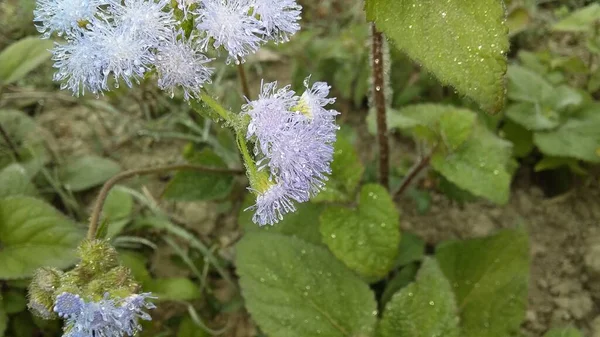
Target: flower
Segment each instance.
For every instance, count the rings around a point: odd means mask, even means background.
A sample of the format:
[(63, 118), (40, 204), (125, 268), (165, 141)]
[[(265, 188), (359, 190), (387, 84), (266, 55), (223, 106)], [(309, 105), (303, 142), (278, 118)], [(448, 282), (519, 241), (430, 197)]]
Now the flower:
[(88, 21), (93, 18), (98, 9), (98, 6), (106, 4), (107, 0), (38, 0), (36, 8), (34, 11), (34, 22), (37, 22), (36, 26), (39, 32), (43, 34), (42, 38), (49, 38), (55, 31), (60, 37), (64, 34), (70, 34), (80, 29), (79, 24), (84, 21)]
[(260, 21), (264, 28), (264, 32), (267, 37), (277, 42), (286, 42), (289, 40), (289, 36), (294, 34), (301, 29), (298, 22), (300, 19), (301, 11), (302, 7), (294, 0), (253, 0), (252, 6), (255, 14), (258, 15)]
[[(156, 68), (159, 75), (158, 84), (161, 89), (170, 91), (172, 96), (174, 95), (174, 89), (178, 86), (182, 87), (184, 91), (184, 98), (187, 100), (194, 97), (199, 97), (200, 90), (205, 83), (210, 82), (210, 78), (212, 73), (212, 68), (208, 68), (204, 65), (212, 60), (202, 54), (198, 48), (187, 41), (183, 40), (184, 32), (175, 33), (173, 32), (171, 37), (158, 46), (158, 50), (155, 63)], [(177, 40), (177, 35), (181, 36), (181, 40)]]
[(137, 294), (131, 295), (123, 299), (110, 299), (107, 293), (104, 298), (96, 302), (92, 301), (86, 302), (78, 295), (66, 292), (64, 292), (56, 297), (54, 310), (59, 316), (65, 318), (65, 337), (94, 336), (102, 336), (121, 337), (126, 335), (132, 336), (142, 329), (139, 323), (139, 319), (148, 320), (152, 318), (143, 310), (156, 308), (153, 304), (146, 300), (152, 298), (150, 293)]
[(287, 213), (295, 211), (294, 202), (305, 202), (322, 190), (331, 172), (330, 168), (334, 153), (333, 144), (336, 138), (336, 132), (339, 128), (335, 123), (335, 116), (339, 113), (334, 110), (329, 110), (324, 107), (334, 102), (333, 98), (328, 98), (329, 87), (326, 83), (318, 82), (309, 88), (308, 78), (305, 82), (306, 92), (299, 98), (288, 86), (278, 90), (276, 82), (263, 84), (259, 98), (245, 105), (242, 112), (250, 117), (246, 138), (255, 142), (254, 153), (256, 157), (259, 171), (269, 169), (269, 179), (274, 182), (268, 188), (252, 187), (253, 192), (257, 195), (257, 203), (251, 208), (256, 210), (253, 220), (260, 225), (277, 223)]
[(131, 33), (147, 41), (152, 41), (157, 44), (162, 41), (170, 37), (174, 29), (176, 22), (173, 16), (173, 10), (166, 11), (164, 10), (170, 2), (167, 0), (160, 0), (156, 2), (152, 0), (125, 0), (122, 5), (121, 0), (112, 0), (113, 2), (107, 9), (104, 15), (113, 18), (116, 25), (122, 25), (128, 29)]
[(203, 50), (207, 49), (210, 42), (214, 39), (213, 46), (216, 48), (223, 47), (229, 54), (227, 62), (234, 61), (236, 64), (244, 60), (244, 57), (257, 51), (264, 39), (262, 38), (263, 32), (261, 23), (254, 17), (248, 14), (250, 10), (250, 5), (248, 0), (201, 0), (202, 7), (196, 11), (198, 23), (195, 27), (205, 35), (200, 41)]

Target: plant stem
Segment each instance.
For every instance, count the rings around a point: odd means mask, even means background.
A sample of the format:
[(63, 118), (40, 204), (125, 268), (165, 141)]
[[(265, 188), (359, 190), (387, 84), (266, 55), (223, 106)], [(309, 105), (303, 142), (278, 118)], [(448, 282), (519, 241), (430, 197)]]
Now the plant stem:
[(14, 156), (17, 161), (21, 160), (20, 154), (19, 156), (18, 150), (16, 146), (13, 142), (8, 134), (4, 128), (0, 124), (0, 134), (7, 144)]
[(211, 108), (222, 118), (227, 122), (232, 122), (234, 119), (231, 112), (228, 111), (206, 92), (202, 91), (200, 95), (201, 100), (205, 103)]
[(120, 173), (108, 180), (103, 186), (98, 196), (91, 215), (87, 236), (90, 240), (95, 238), (97, 232), (100, 216), (106, 199), (111, 189), (118, 183), (123, 180), (140, 175), (157, 174), (180, 170), (188, 170), (206, 172), (229, 174), (244, 174), (245, 172), (241, 170), (214, 168), (197, 165), (187, 164), (176, 164), (165, 166), (152, 168), (131, 170)]
[(242, 88), (243, 95), (248, 99), (250, 99), (250, 92), (247, 78), (244, 66), (241, 60), (237, 66), (239, 77)]
[(389, 190), (389, 142), (386, 115), (385, 80), (384, 75), (383, 34), (378, 31), (374, 23), (372, 23), (372, 57), (373, 95), (373, 102), (376, 110), (377, 128), (377, 136), (379, 152), (379, 178), (380, 182), (385, 188)]
[(431, 159), (431, 154), (421, 158), (411, 169), (405, 177), (395, 195), (397, 197), (401, 196), (407, 190), (410, 185), (419, 174), (422, 170), (428, 167)]

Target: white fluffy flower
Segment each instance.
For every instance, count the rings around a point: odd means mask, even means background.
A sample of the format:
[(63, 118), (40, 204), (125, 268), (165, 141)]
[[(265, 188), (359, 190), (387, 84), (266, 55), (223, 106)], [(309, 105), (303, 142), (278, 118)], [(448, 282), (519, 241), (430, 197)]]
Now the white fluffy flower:
[(301, 29), (298, 22), (300, 19), (301, 11), (302, 7), (294, 0), (253, 0), (253, 13), (258, 16), (263, 26), (266, 37), (277, 42), (286, 42), (289, 40), (289, 36), (294, 34)]
[(264, 39), (261, 37), (263, 34), (262, 24), (254, 17), (249, 15), (250, 8), (250, 4), (248, 0), (203, 0), (201, 9), (197, 11), (198, 19), (197, 29), (205, 35), (200, 42), (203, 49), (206, 50), (211, 40), (214, 40), (213, 46), (216, 48), (223, 47), (229, 54), (228, 63), (232, 61), (238, 63), (240, 58), (242, 62), (245, 56), (257, 51)]
[(171, 38), (159, 45), (155, 64), (159, 77), (158, 84), (161, 89), (168, 91), (173, 95), (174, 89), (179, 86), (184, 90), (184, 98), (188, 100), (195, 97), (199, 97), (200, 90), (205, 83), (210, 82), (211, 73), (212, 69), (203, 65), (211, 61), (194, 46), (190, 42), (183, 40), (178, 40), (177, 35), (183, 37), (183, 31), (178, 34), (173, 33)]
[(150, 0), (125, 0), (122, 4), (120, 0), (112, 0), (114, 1), (106, 10), (104, 14), (113, 19), (116, 25), (122, 25), (128, 28), (132, 34), (139, 36), (139, 38), (157, 43), (169, 37), (175, 26), (176, 22), (173, 16), (172, 10), (166, 11), (164, 10), (170, 2), (167, 0), (161, 0), (157, 2)]
[(69, 34), (74, 31), (79, 29), (79, 22), (92, 19), (97, 11), (99, 6), (108, 3), (104, 0), (38, 0), (36, 8), (34, 11), (34, 21), (39, 32), (43, 34), (42, 38), (49, 38), (55, 32), (61, 37), (64, 33)]

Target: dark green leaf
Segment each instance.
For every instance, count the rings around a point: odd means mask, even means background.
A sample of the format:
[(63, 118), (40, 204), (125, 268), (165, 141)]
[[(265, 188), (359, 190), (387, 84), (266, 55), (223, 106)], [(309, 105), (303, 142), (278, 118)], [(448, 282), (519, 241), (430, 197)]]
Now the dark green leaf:
[(415, 280), (415, 277), (419, 268), (419, 263), (410, 263), (404, 267), (388, 282), (380, 300), (380, 306), (383, 307), (388, 303), (392, 296)]
[(360, 193), (359, 204), (356, 210), (338, 206), (331, 206), (326, 208), (320, 216), (320, 229), (323, 241), (338, 259), (342, 261), (350, 268), (369, 280), (379, 279), (385, 276), (393, 268), (398, 252), (398, 246), (400, 242), (399, 214), (392, 199), (386, 190), (380, 185), (371, 184), (363, 186)]
[[(42, 134), (41, 130), (37, 127), (34, 120), (21, 111), (15, 110), (0, 110), (0, 124), (4, 128), (20, 156), (22, 161), (35, 161), (42, 162), (46, 160), (46, 151)], [(0, 167), (4, 167), (17, 158), (12, 158), (12, 151), (10, 147), (2, 137), (0, 137)], [(22, 164), (27, 170), (29, 165)]]
[(427, 337), (434, 336), (455, 337), (459, 336), (457, 307), (451, 285), (444, 276), (435, 259), (426, 258), (417, 275), (415, 282), (407, 286), (394, 295), (385, 308), (377, 333), (377, 337)]
[(586, 175), (587, 171), (579, 165), (579, 161), (575, 158), (559, 157), (545, 156), (538, 162), (536, 164), (533, 171), (539, 172), (549, 170), (553, 170), (558, 168), (564, 166), (568, 167), (571, 171), (580, 175)]
[[(169, 182), (163, 194), (164, 199), (182, 201), (218, 200), (224, 198), (230, 193), (233, 182), (233, 175), (225, 173), (204, 172), (187, 170), (177, 172), (173, 179)], [(226, 168), (224, 161), (215, 153), (209, 149), (205, 149), (200, 152), (195, 154), (190, 160), (191, 163), (216, 168)]]
[[(0, 301), (0, 337), (4, 337), (5, 336), (5, 332), (7, 328), (8, 324), (8, 316), (5, 310), (3, 305), (3, 301)], [(0, 299), (2, 299), (2, 295), (0, 292)]]
[(4, 309), (7, 314), (15, 314), (25, 310), (27, 305), (27, 299), (24, 293), (19, 291), (9, 289), (3, 295), (3, 301)]
[(425, 251), (425, 242), (420, 238), (414, 234), (405, 232), (402, 236), (399, 247), (399, 252), (398, 257), (396, 261), (396, 266), (403, 266), (415, 261), (419, 261), (423, 258)]
[(146, 261), (145, 257), (141, 254), (130, 251), (119, 251), (119, 257), (121, 264), (130, 269), (132, 274), (136, 281), (143, 285), (147, 284), (151, 280), (151, 276), (146, 266)]
[(36, 269), (43, 266), (48, 267), (65, 268), (76, 261), (75, 248), (83, 237), (82, 231), (70, 220), (44, 202), (30, 197), (12, 197), (0, 200), (0, 279), (13, 279), (30, 277)]
[(395, 46), (404, 51), (412, 58), (421, 64), (439, 78), (442, 83), (452, 85), (461, 93), (473, 99), (489, 112), (497, 112), (502, 109), (505, 97), (504, 78), (506, 71), (506, 52), (509, 48), (508, 30), (504, 23), (505, 13), (502, 2), (495, 0), (481, 0), (477, 1), (467, 0), (449, 1), (419, 0), (368, 0), (366, 4), (367, 17), (394, 42)]
[(462, 332), (463, 337), (506, 337), (518, 331), (524, 317), (527, 303), (527, 292), (529, 272), (529, 246), (527, 234), (522, 228), (515, 230), (504, 230), (493, 236), (481, 239), (474, 239), (463, 241), (452, 241), (441, 244), (436, 251), (436, 256), (442, 270), (452, 285), (460, 312)]
[(82, 156), (83, 157), (72, 158), (64, 165), (60, 167), (59, 174), (59, 178), (67, 189), (76, 192), (83, 191), (102, 184), (121, 171), (119, 164), (112, 160), (92, 155)]
[(502, 128), (502, 134), (504, 138), (512, 142), (513, 146), (513, 155), (520, 158), (525, 157), (534, 149), (533, 138), (533, 132), (530, 131), (521, 126), (520, 125), (509, 120), (506, 120)]
[(177, 337), (210, 337), (210, 334), (199, 327), (194, 322), (188, 315), (182, 319), (177, 332)]
[(367, 285), (328, 252), (325, 248), (308, 243), (296, 238), (273, 233), (259, 232), (261, 233), (247, 233), (237, 246), (236, 263), (240, 277), (240, 284), (247, 309), (263, 331), (272, 336), (285, 337), (327, 336), (332, 337), (363, 336), (372, 336), (376, 320), (376, 303), (373, 294)]
[(25, 77), (25, 75), (39, 66), (44, 62), (50, 59), (51, 55), (49, 51), (53, 46), (52, 40), (43, 40), (36, 36), (24, 38), (16, 42), (5, 49), (0, 54), (0, 84), (6, 85), (17, 81)]

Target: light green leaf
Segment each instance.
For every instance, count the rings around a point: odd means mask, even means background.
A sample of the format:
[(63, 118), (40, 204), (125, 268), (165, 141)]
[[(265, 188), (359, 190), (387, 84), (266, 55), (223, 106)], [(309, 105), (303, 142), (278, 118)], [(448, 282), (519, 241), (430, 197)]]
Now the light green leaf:
[(394, 295), (385, 308), (377, 333), (377, 337), (427, 337), (434, 336), (455, 337), (459, 336), (457, 307), (451, 285), (443, 274), (435, 259), (426, 258), (417, 275), (415, 282), (407, 286)]
[(328, 252), (325, 248), (308, 243), (296, 238), (273, 233), (247, 233), (237, 246), (236, 263), (241, 289), (246, 302), (246, 306), (252, 317), (266, 334), (279, 337), (303, 337), (310, 336), (345, 337), (349, 336), (364, 337), (372, 336), (376, 320), (376, 303), (372, 292), (367, 285)]
[[(224, 198), (230, 193), (233, 182), (233, 178), (232, 174), (222, 173), (191, 171), (185, 171), (177, 172), (173, 179), (168, 184), (163, 194), (164, 199), (182, 201), (218, 200)], [(213, 151), (207, 148), (189, 158), (189, 161), (194, 164), (204, 165), (208, 167), (221, 168), (226, 168), (224, 161)]]
[(165, 278), (148, 281), (144, 287), (160, 300), (171, 301), (190, 301), (199, 299), (202, 295), (196, 284), (187, 278)]
[(0, 53), (0, 84), (6, 85), (22, 79), (25, 75), (39, 66), (44, 62), (50, 59), (51, 55), (49, 51), (53, 46), (52, 40), (43, 40), (36, 36), (32, 37), (26, 37), (16, 42), (9, 46)]
[(338, 206), (331, 206), (326, 208), (320, 216), (320, 229), (323, 241), (338, 259), (345, 263), (348, 267), (369, 280), (381, 279), (393, 268), (398, 252), (398, 246), (400, 242), (399, 214), (393, 201), (388, 192), (380, 185), (371, 184), (363, 186), (360, 193), (359, 204), (356, 209), (350, 209)]
[(119, 257), (121, 264), (130, 269), (132, 274), (136, 281), (143, 285), (147, 284), (151, 280), (151, 276), (146, 266), (146, 258), (142, 254), (131, 251), (119, 251)]
[(557, 157), (570, 157), (591, 162), (600, 162), (600, 104), (595, 104), (586, 108), (570, 119), (556, 130), (545, 132), (538, 132), (534, 134), (534, 142), (544, 154)]
[(551, 28), (555, 31), (572, 32), (591, 32), (594, 27), (594, 23), (600, 21), (600, 4), (594, 3), (587, 6), (588, 7), (581, 8), (573, 12), (568, 16), (557, 23)]
[(511, 144), (497, 137), (483, 126), (478, 125), (470, 139), (454, 152), (446, 155), (439, 150), (431, 157), (431, 164), (433, 168), (451, 182), (477, 196), (483, 197), (496, 203), (503, 204), (507, 202), (509, 198), (511, 175), (507, 169), (511, 156)]
[(104, 204), (103, 213), (107, 220), (112, 221), (118, 220), (129, 217), (133, 209), (133, 198), (131, 194), (124, 189), (119, 186), (114, 186), (111, 190), (108, 195)]
[(20, 164), (11, 164), (0, 171), (0, 199), (11, 196), (37, 196), (38, 192), (35, 186), (31, 181), (31, 178), (25, 169)]
[(380, 307), (384, 307), (391, 299), (393, 295), (414, 281), (417, 273), (419, 269), (419, 263), (410, 263), (404, 267), (387, 283), (384, 291), (381, 296), (380, 303)]
[(531, 16), (529, 12), (526, 8), (522, 7), (517, 7), (511, 11), (508, 15), (506, 24), (509, 29), (509, 35), (513, 36), (520, 32), (525, 30), (528, 26), (531, 21)]
[(13, 279), (30, 277), (36, 269), (43, 266), (47, 267), (66, 268), (76, 261), (75, 249), (83, 236), (83, 232), (70, 220), (49, 205), (40, 200), (29, 197), (12, 197), (0, 200), (0, 279)]
[(583, 335), (580, 331), (573, 327), (566, 327), (562, 328), (554, 328), (544, 334), (544, 337), (583, 337)]
[(552, 170), (564, 166), (568, 167), (572, 172), (581, 175), (586, 175), (587, 171), (579, 165), (579, 161), (574, 158), (560, 157), (544, 156), (540, 161), (535, 164), (534, 171), (539, 172), (548, 170)]
[(448, 1), (426, 0), (368, 0), (366, 4), (367, 17), (376, 23), (378, 29), (382, 31), (393, 41), (395, 45), (438, 77), (442, 83), (452, 85), (461, 93), (473, 99), (489, 112), (497, 112), (501, 110), (505, 99), (504, 76), (506, 72), (506, 52), (509, 48), (508, 29), (504, 24), (505, 12), (502, 2), (497, 0), (481, 0), (477, 1), (467, 0)]
[(334, 157), (331, 166), (332, 172), (323, 190), (316, 196), (312, 201), (319, 202), (348, 201), (354, 198), (357, 186), (361, 179), (365, 169), (359, 158), (354, 146), (347, 135), (342, 132), (338, 132), (338, 136), (334, 148)]
[(252, 218), (254, 211), (248, 208), (252, 206), (255, 202), (255, 198), (252, 194), (248, 194), (241, 208), (238, 218), (238, 223), (247, 233), (251, 232), (264, 231), (275, 233), (279, 233), (290, 236), (295, 236), (303, 240), (317, 245), (322, 244), (321, 235), (319, 228), (319, 217), (325, 208), (325, 204), (317, 204), (309, 202), (296, 205), (297, 210), (295, 212), (286, 214), (280, 222), (271, 226), (260, 226), (253, 222)]
[(508, 97), (512, 100), (520, 102), (539, 103), (550, 97), (553, 91), (553, 87), (539, 74), (525, 67), (514, 65), (510, 65), (507, 73), (508, 81)]
[(15, 314), (25, 310), (27, 305), (27, 298), (23, 292), (10, 289), (3, 294), (3, 301), (0, 301), (0, 305), (1, 307), (3, 302), (4, 309), (7, 314)]
[[(7, 328), (8, 324), (8, 316), (4, 308), (2, 301), (0, 301), (0, 337), (3, 337)], [(2, 300), (2, 295), (0, 292), (0, 300)]]
[(109, 159), (100, 157), (93, 155), (84, 156), (70, 159), (59, 169), (59, 177), (66, 188), (74, 192), (80, 192), (102, 184), (121, 171), (120, 165), (114, 161)]
[(452, 285), (460, 312), (461, 325), (463, 337), (504, 337), (509, 336), (518, 331), (520, 325), (524, 318), (527, 302), (527, 293), (529, 270), (529, 245), (527, 235), (523, 228), (513, 230), (504, 230), (495, 235), (486, 238), (461, 241), (452, 241), (441, 244), (436, 251), (436, 257), (442, 270)]
[(560, 125), (560, 114), (554, 110), (545, 108), (539, 104), (531, 103), (518, 103), (509, 106), (506, 110), (506, 116), (514, 122), (529, 130), (547, 130), (552, 129)]

